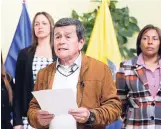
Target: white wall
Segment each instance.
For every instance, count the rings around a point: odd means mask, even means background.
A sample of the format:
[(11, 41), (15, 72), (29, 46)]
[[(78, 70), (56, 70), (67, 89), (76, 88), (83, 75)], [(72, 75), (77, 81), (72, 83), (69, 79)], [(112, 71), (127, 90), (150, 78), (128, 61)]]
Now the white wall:
[[(159, 27), (160, 29), (161, 27), (161, 0), (119, 0), (119, 3), (117, 7), (126, 7), (126, 5), (129, 9), (130, 16), (132, 16), (136, 18), (138, 22), (138, 24), (141, 30), (145, 25), (150, 24), (152, 24)], [(131, 38), (129, 38), (128, 43), (127, 47), (128, 46), (130, 48), (136, 48), (136, 39), (138, 34), (136, 34)]]
[[(65, 17), (70, 17), (73, 9), (77, 11), (80, 15), (81, 14), (84, 12), (93, 11), (93, 10), (95, 7), (95, 2), (90, 2), (90, 0), (26, 0), (26, 4), (31, 21), (36, 13), (40, 11), (45, 11), (52, 15), (55, 21), (56, 21), (60, 18)], [(1, 20), (1, 42), (3, 54), (4, 60), (6, 57), (11, 43), (17, 26), (21, 11), (22, 7), (22, 0), (3, 0), (1, 4), (1, 13), (2, 11)]]
[[(90, 2), (95, 0), (26, 0), (26, 2), (27, 8), (32, 22), (32, 20), (35, 14), (36, 13), (40, 11), (45, 11), (52, 15), (56, 22), (59, 18), (71, 16), (71, 12), (74, 8), (79, 14), (85, 13), (89, 11), (91, 11), (95, 8), (96, 8), (99, 3), (97, 2)], [(1, 30), (0, 36), (2, 48), (4, 58), (4, 60), (7, 55), (10, 44), (12, 41), (18, 22), (22, 7), (22, 0), (5, 0), (1, 1)], [(130, 15), (135, 17), (136, 19), (137, 17), (139, 27), (141, 28), (147, 24), (153, 24), (158, 26), (161, 27), (161, 0), (118, 0), (119, 2), (117, 6), (119, 7), (123, 7), (128, 6), (130, 11)], [(129, 42), (128, 47), (135, 47), (136, 35), (134, 37), (129, 39)]]

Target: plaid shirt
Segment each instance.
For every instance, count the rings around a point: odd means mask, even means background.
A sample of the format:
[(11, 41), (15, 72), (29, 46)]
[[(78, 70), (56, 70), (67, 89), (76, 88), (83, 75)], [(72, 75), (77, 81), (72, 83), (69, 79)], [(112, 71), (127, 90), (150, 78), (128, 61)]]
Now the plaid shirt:
[(136, 64), (138, 59), (138, 57), (134, 57), (133, 59), (121, 63), (120, 68), (116, 75), (116, 84), (118, 91), (118, 96), (119, 94), (121, 101), (122, 99), (122, 116), (124, 120), (124, 127), (127, 129), (161, 129), (161, 65), (160, 68), (160, 79), (159, 88), (157, 94), (155, 98), (153, 98), (149, 90), (149, 86), (148, 85), (146, 76), (145, 69), (143, 66), (139, 65)]

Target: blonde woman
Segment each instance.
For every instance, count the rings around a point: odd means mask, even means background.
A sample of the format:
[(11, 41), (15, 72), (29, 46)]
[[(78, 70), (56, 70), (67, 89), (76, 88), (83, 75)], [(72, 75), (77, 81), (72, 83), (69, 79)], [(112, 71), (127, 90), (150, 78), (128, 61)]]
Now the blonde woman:
[(31, 92), (33, 89), (34, 85), (37, 75), (38, 71), (43, 68), (50, 64), (54, 61), (56, 57), (54, 51), (53, 34), (53, 30), (54, 22), (52, 18), (48, 13), (44, 12), (38, 12), (35, 16), (33, 20), (32, 27), (32, 45), (20, 51), (18, 58), (16, 67), (15, 80), (15, 88), (14, 109), (13, 114), (14, 118), (13, 120), (14, 128), (17, 129), (22, 129), (22, 128), (26, 129), (31, 128), (27, 120), (27, 114), (29, 103), (32, 98), (32, 96)]

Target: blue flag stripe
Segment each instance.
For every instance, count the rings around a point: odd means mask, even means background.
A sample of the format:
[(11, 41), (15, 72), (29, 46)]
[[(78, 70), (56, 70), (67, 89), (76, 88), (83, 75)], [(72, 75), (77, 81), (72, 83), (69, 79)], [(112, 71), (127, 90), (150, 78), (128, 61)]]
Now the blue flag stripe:
[(5, 63), (5, 68), (8, 73), (12, 75), (12, 77), (15, 77), (15, 73), (16, 63), (19, 51), (24, 48), (29, 46), (30, 44), (31, 46), (32, 38), (32, 32), (31, 23), (28, 13), (25, 3), (23, 3), (23, 6), (21, 14), (16, 30), (10, 47)]

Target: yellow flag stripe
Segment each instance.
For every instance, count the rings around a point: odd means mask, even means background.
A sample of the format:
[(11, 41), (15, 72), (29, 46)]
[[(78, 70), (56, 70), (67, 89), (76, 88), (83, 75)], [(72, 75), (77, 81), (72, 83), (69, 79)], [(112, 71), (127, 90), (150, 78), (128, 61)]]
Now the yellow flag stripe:
[(120, 63), (122, 59), (121, 60), (121, 55), (119, 49), (116, 37), (115, 32), (113, 25), (111, 16), (109, 8), (108, 9), (109, 0), (102, 0), (102, 2), (98, 11), (97, 16), (96, 18), (94, 27), (91, 35), (86, 53), (86, 55), (90, 56), (107, 64), (107, 59), (108, 59), (114, 63), (117, 65), (115, 66), (119, 66)]

